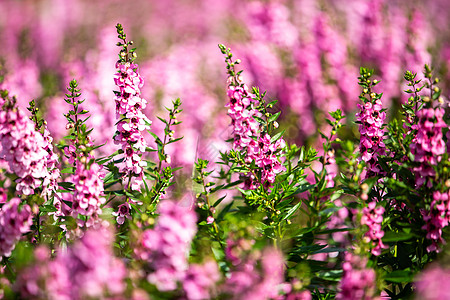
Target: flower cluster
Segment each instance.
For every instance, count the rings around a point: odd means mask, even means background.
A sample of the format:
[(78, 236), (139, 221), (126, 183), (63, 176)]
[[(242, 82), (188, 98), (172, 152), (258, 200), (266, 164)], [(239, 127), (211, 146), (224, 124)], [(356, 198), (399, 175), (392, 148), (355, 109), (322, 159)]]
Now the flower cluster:
[(440, 252), (439, 244), (446, 244), (442, 236), (442, 230), (448, 225), (450, 220), (449, 199), (449, 191), (442, 193), (438, 191), (433, 191), (433, 199), (430, 205), (430, 210), (428, 211), (423, 210), (422, 213), (425, 224), (422, 229), (426, 230), (426, 238), (431, 240), (432, 244), (427, 247), (427, 252)]
[(345, 255), (345, 260), (342, 266), (343, 270), (343, 276), (339, 286), (339, 291), (335, 298), (338, 300), (369, 300), (374, 299), (374, 294), (376, 290), (376, 286), (375, 282), (376, 276), (374, 270), (366, 267), (367, 259), (353, 254), (348, 251)]
[(189, 250), (190, 244), (197, 230), (196, 225), (196, 214), (188, 208), (181, 206), (175, 202), (168, 200), (160, 201), (159, 208), (159, 217), (157, 223), (154, 228), (144, 231), (142, 238), (142, 245), (145, 249), (142, 258), (148, 260), (154, 271), (149, 274), (147, 278), (150, 283), (154, 284), (162, 291), (167, 291), (176, 289), (178, 281), (182, 281), (185, 277), (188, 267), (188, 263), (186, 259), (186, 254)]
[(446, 151), (446, 146), (443, 137), (442, 128), (447, 126), (443, 119), (444, 113), (444, 109), (440, 108), (424, 108), (417, 112), (418, 121), (417, 128), (417, 134), (411, 144), (411, 150), (414, 155), (414, 161), (421, 164), (413, 169), (416, 174), (416, 184), (420, 186), (427, 182), (427, 187), (431, 187), (432, 183), (428, 179), (434, 176), (435, 172), (432, 166), (437, 164), (441, 159), (442, 154)]
[[(229, 84), (227, 94), (230, 102), (225, 106), (228, 107), (228, 114), (232, 120), (234, 140), (233, 147), (236, 150), (245, 150), (248, 148), (254, 148), (258, 146), (253, 137), (259, 137), (260, 123), (253, 117), (261, 117), (260, 112), (255, 109), (256, 102), (255, 96), (248, 91), (248, 87), (242, 83), (235, 85), (233, 76), (228, 79)], [(246, 159), (247, 162), (251, 162), (252, 158), (250, 154)]]
[(79, 214), (89, 216), (95, 216), (101, 213), (101, 204), (104, 204), (106, 200), (103, 196), (103, 182), (101, 178), (101, 167), (96, 163), (91, 163), (88, 169), (84, 163), (77, 163), (77, 167), (74, 175), (72, 179), (75, 186), (73, 198), (72, 211), (75, 215)]
[(142, 110), (146, 107), (147, 101), (140, 96), (144, 81), (138, 71), (138, 65), (130, 62), (124, 62), (118, 61), (116, 65), (117, 72), (114, 77), (114, 81), (119, 90), (115, 91), (116, 117), (120, 120), (117, 124), (117, 131), (113, 141), (120, 146), (123, 153), (123, 162), (120, 170), (124, 175), (124, 184), (129, 186), (133, 190), (140, 190), (142, 184), (144, 179), (144, 168), (147, 163), (141, 159), (142, 155), (146, 150), (147, 144), (141, 132), (150, 128), (150, 121), (144, 114)]
[(367, 164), (368, 170), (368, 177), (372, 174), (378, 174), (382, 172), (382, 170), (377, 162), (378, 156), (386, 154), (385, 145), (383, 141), (383, 137), (384, 133), (383, 126), (386, 114), (382, 109), (382, 102), (378, 99), (373, 102), (367, 102), (362, 105), (358, 104), (360, 111), (356, 114), (357, 120), (360, 124), (359, 126), (360, 138), (360, 151), (362, 160)]
[[(53, 181), (54, 176), (49, 174), (48, 165), (54, 167), (55, 156), (46, 151), (50, 149), (48, 137), (44, 139), (40, 132), (36, 131), (33, 123), (20, 108), (15, 105), (14, 101), (1, 99), (4, 101), (3, 109), (0, 112), (0, 139), (2, 147), (0, 154), (8, 163), (10, 171), (19, 177), (16, 188), (18, 192), (27, 195), (34, 194), (34, 189), (44, 184), (45, 186)], [(47, 162), (48, 158), (51, 159), (50, 163)]]
[(56, 258), (51, 260), (47, 248), (41, 248), (36, 253), (36, 265), (30, 266), (27, 272), (22, 272), (16, 284), (16, 289), (26, 298), (65, 299), (85, 299), (90, 298), (103, 299), (104, 295), (119, 295), (123, 293), (125, 289), (125, 285), (124, 280), (126, 273), (125, 267), (122, 261), (114, 257), (111, 247), (114, 236), (111, 232), (104, 228), (87, 231), (83, 237), (69, 248), (66, 252), (61, 248)]
[(47, 152), (46, 163), (49, 174), (44, 180), (42, 185), (44, 194), (50, 195), (56, 192), (58, 186), (57, 181), (60, 176), (60, 172), (57, 167), (58, 161), (58, 156), (54, 153), (52, 144), (53, 140), (48, 130), (47, 125), (44, 125), (43, 132), (44, 144), (45, 144), (44, 148)]
[(361, 221), (361, 225), (367, 225), (369, 230), (365, 233), (364, 238), (367, 242), (371, 243), (372, 246), (374, 246), (371, 251), (373, 255), (377, 256), (381, 254), (381, 250), (386, 247), (381, 240), (384, 235), (384, 231), (381, 230), (381, 226), (383, 219), (384, 207), (376, 207), (376, 203), (377, 202), (373, 201), (368, 204), (368, 206), (363, 208), (362, 212)]
[(285, 147), (285, 142), (282, 138), (272, 143), (269, 134), (264, 135), (259, 137), (256, 147), (249, 148), (248, 152), (248, 156), (253, 158), (255, 161), (257, 166), (261, 168), (262, 172), (261, 179), (262, 182), (267, 182), (270, 186), (270, 184), (274, 183), (276, 175), (285, 170), (284, 166), (282, 165), (277, 156), (278, 152)]
[(11, 252), (14, 248), (16, 243), (20, 238), (22, 234), (28, 232), (32, 223), (31, 213), (31, 209), (28, 205), (24, 204), (20, 210), (19, 207), (21, 200), (18, 198), (13, 198), (5, 204), (0, 209), (0, 256), (10, 256)]

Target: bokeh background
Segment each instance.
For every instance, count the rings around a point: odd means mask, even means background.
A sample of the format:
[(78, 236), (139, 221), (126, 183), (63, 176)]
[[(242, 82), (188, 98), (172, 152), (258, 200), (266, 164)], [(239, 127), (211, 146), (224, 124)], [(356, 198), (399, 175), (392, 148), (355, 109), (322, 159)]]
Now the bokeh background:
[(285, 140), (300, 144), (321, 145), (319, 130), (327, 131), (325, 119), (328, 111), (340, 108), (346, 113), (349, 133), (358, 133), (352, 124), (360, 91), (356, 81), (360, 66), (373, 67), (381, 83), (376, 87), (383, 92), (384, 106), (398, 106), (405, 100), (403, 74), (406, 69), (421, 73), (424, 63), (430, 63), (441, 77), (445, 97), (449, 96), (450, 34), (450, 4), (449, 0), (413, 1), (376, 0), (372, 1), (350, 0), (249, 1), (227, 0), (119, 0), (0, 0), (0, 48), (2, 85), (16, 95), (22, 107), (35, 98), (47, 121), (56, 141), (65, 135), (65, 121), (63, 114), (69, 109), (63, 100), (65, 88), (73, 77), (78, 80), (86, 101), (84, 107), (91, 112), (90, 125), (94, 127), (93, 136), (97, 144), (107, 143), (100, 151), (109, 154), (116, 149), (111, 139), (115, 131), (115, 105), (113, 99), (115, 65), (119, 49), (115, 25), (120, 21), (137, 49), (140, 72), (145, 78), (143, 96), (149, 102), (145, 113), (153, 121), (152, 130), (161, 134), (164, 125), (155, 116), (166, 116), (165, 106), (170, 106), (172, 100), (179, 97), (183, 102), (182, 125), (177, 127), (176, 136), (184, 136), (183, 142), (170, 145), (167, 149), (175, 165), (183, 165), (189, 174), (196, 157), (214, 160), (220, 151), (227, 148), (225, 141), (230, 135), (229, 120), (226, 110), (226, 72), (224, 59), (217, 46), (221, 42), (231, 47), (236, 57), (241, 59), (244, 78), (248, 84), (267, 91), (267, 98), (280, 100), (276, 109), (282, 110), (280, 128), (286, 130)]

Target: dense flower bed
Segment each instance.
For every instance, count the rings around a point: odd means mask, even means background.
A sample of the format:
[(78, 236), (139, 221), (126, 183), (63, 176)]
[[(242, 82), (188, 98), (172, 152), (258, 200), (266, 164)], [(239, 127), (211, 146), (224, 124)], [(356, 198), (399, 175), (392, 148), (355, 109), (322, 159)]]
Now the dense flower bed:
[[(440, 37), (447, 37), (432, 26), (448, 22), (445, 16), (431, 21), (428, 14), (447, 6), (439, 1), (427, 2), (427, 10), (384, 1), (352, 2), (356, 10), (340, 0), (322, 8), (313, 1), (216, 2), (190, 1), (183, 3), (136, 1), (131, 4), (115, 1), (34, 1), (6, 1), (0, 3), (0, 40), (4, 41), (0, 56), (0, 299), (256, 299), (444, 299), (447, 293), (438, 288), (449, 281), (448, 228), (450, 217), (450, 138), (446, 84), (449, 59), (445, 43), (433, 44)], [(121, 24), (109, 25), (114, 4), (131, 16), (126, 23), (138, 38), (131, 42)], [(84, 21), (75, 17), (87, 9), (102, 9), (104, 15)], [(167, 17), (142, 21), (142, 11)], [(209, 47), (220, 36), (218, 42), (230, 39), (235, 54), (224, 44)], [(58, 26), (49, 26), (47, 13)], [(435, 53), (434, 70), (428, 66)], [(146, 33), (156, 38), (147, 41)]]

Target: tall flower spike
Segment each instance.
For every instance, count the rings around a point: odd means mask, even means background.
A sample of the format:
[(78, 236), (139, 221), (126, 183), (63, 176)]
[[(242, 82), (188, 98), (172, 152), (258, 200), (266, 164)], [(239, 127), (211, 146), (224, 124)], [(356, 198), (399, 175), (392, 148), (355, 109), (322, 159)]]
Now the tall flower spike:
[(119, 54), (120, 59), (116, 63), (117, 72), (114, 77), (114, 81), (118, 89), (115, 93), (114, 99), (116, 103), (116, 116), (119, 120), (116, 133), (114, 137), (114, 143), (121, 146), (123, 161), (119, 171), (123, 173), (123, 182), (128, 189), (140, 191), (144, 178), (144, 169), (146, 162), (142, 160), (142, 155), (146, 150), (147, 144), (141, 132), (150, 129), (151, 121), (144, 115), (143, 110), (146, 106), (147, 101), (141, 97), (141, 89), (144, 83), (143, 79), (139, 74), (137, 64), (133, 63), (136, 57), (135, 49), (128, 49), (134, 43), (126, 40), (126, 35), (123, 30), (122, 25), (118, 24), (117, 29), (118, 37), (121, 41), (116, 44), (122, 48)]
[[(377, 84), (376, 80), (371, 81), (370, 78), (373, 72), (367, 69), (361, 68), (361, 76), (359, 77), (360, 83), (363, 87), (363, 91), (360, 97), (365, 103), (357, 105), (360, 110), (356, 115), (358, 123), (359, 121), (360, 143), (360, 151), (361, 159), (367, 164), (367, 177), (375, 175), (383, 175), (384, 172), (378, 163), (378, 157), (381, 155), (386, 155), (386, 149), (383, 140), (384, 132), (384, 128), (383, 126), (386, 115), (382, 108), (381, 95), (373, 92), (372, 87)], [(367, 94), (370, 98), (365, 98)]]
[[(235, 72), (235, 65), (239, 64), (240, 60), (233, 61), (231, 50), (220, 44), (219, 47), (226, 56), (225, 61), (227, 64), (228, 76), (228, 88), (227, 93), (229, 101), (226, 106), (228, 109), (228, 114), (232, 120), (231, 124), (233, 128), (233, 149), (237, 151), (246, 151), (244, 161), (248, 163), (255, 161), (257, 166), (262, 169), (261, 182), (270, 185), (275, 181), (275, 176), (284, 169), (275, 153), (286, 146), (284, 140), (280, 139), (271, 144), (271, 138), (267, 133), (262, 134), (263, 131), (259, 122), (256, 118), (263, 118), (262, 114), (257, 108), (260, 103), (259, 99), (262, 99), (256, 89), (256, 94), (251, 93), (241, 77), (241, 71)], [(253, 174), (246, 174), (245, 188), (250, 189), (256, 188), (259, 184), (255, 179)]]
[(47, 151), (46, 162), (47, 167), (49, 174), (43, 181), (42, 187), (43, 189), (42, 194), (49, 196), (55, 193), (58, 187), (57, 182), (60, 176), (60, 172), (57, 166), (58, 162), (58, 156), (54, 153), (52, 144), (53, 140), (48, 129), (46, 120), (39, 120), (37, 114), (39, 109), (36, 107), (34, 99), (29, 103), (30, 107), (26, 108), (32, 113), (30, 119), (34, 121), (35, 126), (35, 130), (41, 133), (43, 137), (45, 146), (43, 148)]
[(84, 110), (80, 110), (79, 105), (85, 101), (77, 98), (81, 96), (76, 80), (72, 80), (67, 88), (69, 92), (65, 101), (72, 106), (72, 110), (66, 115), (68, 121), (67, 128), (73, 128), (71, 142), (72, 144), (65, 148), (66, 155), (68, 156), (69, 160), (75, 167), (75, 173), (72, 178), (75, 187), (72, 202), (72, 213), (75, 217), (79, 214), (94, 217), (85, 225), (89, 227), (97, 215), (101, 213), (101, 205), (107, 201), (103, 196), (103, 183), (102, 179), (103, 175), (102, 168), (96, 162), (92, 154), (93, 144), (87, 130), (85, 123), (88, 118), (79, 118), (88, 112)]

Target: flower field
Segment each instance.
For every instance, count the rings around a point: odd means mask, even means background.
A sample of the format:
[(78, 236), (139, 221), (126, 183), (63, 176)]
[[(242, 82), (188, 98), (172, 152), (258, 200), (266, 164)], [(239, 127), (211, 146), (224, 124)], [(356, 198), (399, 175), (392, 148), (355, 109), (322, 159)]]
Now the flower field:
[(327, 0), (227, 0), (129, 1), (107, 0), (4, 0), (0, 2), (0, 276), (0, 299), (256, 299), (319, 300), (332, 299), (450, 299), (446, 284), (450, 283), (450, 178), (450, 29), (450, 5), (447, 1)]

